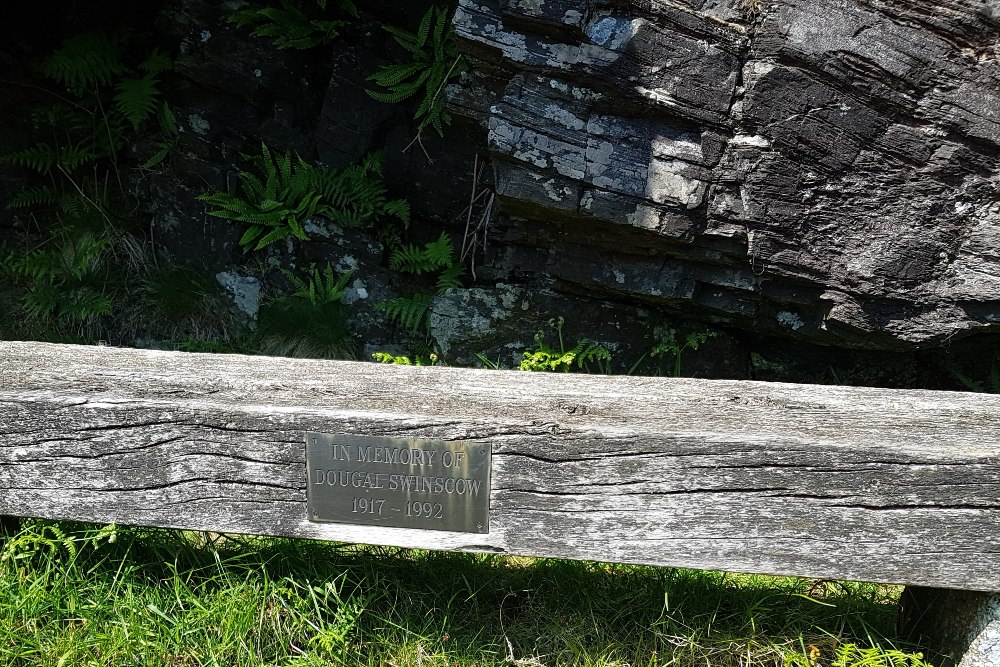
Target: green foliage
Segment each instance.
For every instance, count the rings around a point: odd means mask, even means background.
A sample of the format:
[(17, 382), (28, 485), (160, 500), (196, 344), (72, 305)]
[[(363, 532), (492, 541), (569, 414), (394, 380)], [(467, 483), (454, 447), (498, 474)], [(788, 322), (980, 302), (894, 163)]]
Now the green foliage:
[(240, 177), (243, 197), (227, 193), (204, 194), (197, 199), (218, 208), (207, 211), (209, 215), (250, 224), (239, 242), (246, 252), (252, 249), (258, 250), (290, 235), (302, 240), (309, 240), (302, 225), (310, 217), (316, 214), (322, 198), (313, 187), (313, 167), (297, 157), (293, 162), (291, 154), (273, 157), (267, 146), (262, 143), (261, 156), (251, 159), (264, 178), (250, 171), (241, 172)]
[[(141, 253), (139, 242), (125, 230), (138, 205), (125, 188), (118, 164), (125, 149), (140, 139), (149, 139), (155, 132), (148, 127), (153, 116), (161, 116), (161, 131), (172, 115), (161, 98), (160, 77), (174, 66), (169, 56), (155, 49), (138, 63), (129, 56), (137, 50), (124, 34), (81, 33), (68, 38), (40, 67), (51, 83), (53, 102), (27, 111), (32, 128), (22, 147), (0, 157), (1, 162), (29, 170), (24, 187), (6, 203), (14, 213), (15, 237), (10, 239), (0, 269), (8, 281), (1, 300), (22, 317), (16, 326), (4, 323), (5, 330), (24, 335), (86, 342), (103, 333), (118, 309), (114, 299), (132, 283)], [(178, 132), (173, 120), (173, 139)]]
[(122, 297), (121, 330), (131, 336), (158, 339), (196, 341), (214, 340), (226, 341), (230, 338), (233, 319), (231, 304), (213, 274), (188, 266), (163, 263), (146, 267), (136, 278), (128, 294)]
[(716, 332), (706, 330), (689, 333), (682, 341), (678, 341), (676, 330), (668, 329), (658, 333), (658, 341), (649, 353), (650, 358), (666, 355), (672, 355), (674, 359), (672, 377), (681, 377), (681, 365), (683, 352), (688, 349), (695, 351), (703, 344), (716, 335)]
[(353, 276), (353, 272), (349, 271), (337, 277), (332, 266), (328, 261), (325, 269), (321, 270), (312, 265), (305, 280), (285, 268), (282, 272), (291, 281), (296, 290), (291, 296), (308, 300), (312, 305), (317, 306), (332, 303), (339, 303), (344, 295), (348, 284)]
[(100, 324), (100, 319), (112, 313), (112, 299), (107, 283), (108, 266), (107, 257), (111, 241), (107, 236), (83, 233), (78, 236), (46, 244), (41, 248), (26, 253), (10, 252), (0, 262), (0, 275), (19, 291), (19, 309), (23, 315), (44, 328), (84, 336), (95, 334)]
[(427, 324), (427, 316), (432, 298), (432, 294), (422, 293), (417, 293), (412, 295), (379, 302), (374, 306), (386, 315), (395, 324), (415, 334), (420, 330), (421, 326)]
[(415, 275), (434, 272), (443, 269), (450, 269), (454, 267), (454, 248), (450, 236), (443, 231), (438, 239), (432, 242), (426, 243), (422, 249), (412, 244), (405, 245), (393, 251), (389, 260), (389, 265), (392, 270)]
[(585, 338), (580, 340), (571, 348), (566, 348), (563, 337), (564, 317), (559, 317), (548, 321), (548, 326), (556, 332), (559, 344), (558, 349), (545, 343), (545, 331), (540, 329), (535, 336), (535, 350), (524, 352), (523, 357), (518, 369), (524, 371), (547, 372), (570, 372), (574, 364), (580, 369), (591, 373), (590, 365), (594, 364), (599, 372), (607, 374), (610, 370), (611, 353), (605, 348)]
[(310, 217), (323, 216), (339, 224), (350, 227), (374, 222), (382, 217), (394, 216), (405, 224), (408, 220), (408, 205), (401, 200), (387, 200), (378, 154), (369, 156), (359, 165), (336, 169), (312, 165), (287, 151), (283, 156), (274, 154), (262, 143), (260, 157), (247, 157), (257, 172), (247, 170), (240, 174), (242, 196), (228, 193), (213, 193), (200, 196), (200, 200), (217, 208), (207, 211), (210, 215), (250, 225), (239, 241), (245, 252), (258, 250), (289, 236), (302, 240), (309, 240), (303, 226)]
[[(348, 22), (343, 20), (331, 20), (310, 16), (310, 12), (327, 9), (327, 0), (315, 0), (308, 2), (293, 0), (279, 0), (278, 6), (251, 7), (237, 11), (229, 18), (230, 22), (241, 28), (252, 27), (251, 36), (268, 39), (279, 49), (309, 49), (335, 40)], [(339, 7), (349, 15), (356, 18), (359, 14), (352, 0), (340, 0)], [(305, 5), (314, 5), (308, 12)]]
[(438, 365), (438, 357), (435, 353), (430, 353), (426, 355), (415, 355), (412, 357), (404, 355), (395, 355), (385, 352), (375, 352), (372, 356), (375, 361), (382, 364), (398, 365), (433, 366)]
[(957, 368), (950, 369), (951, 374), (969, 391), (987, 393), (1000, 394), (1000, 356), (994, 356), (991, 362), (989, 372), (987, 377), (983, 379), (976, 379), (965, 372)]
[[(392, 252), (389, 259), (390, 268), (401, 273), (414, 276), (427, 275), (434, 278), (434, 288), (437, 294), (441, 294), (447, 289), (460, 286), (464, 267), (456, 259), (452, 240), (446, 232), (442, 232), (437, 240), (427, 243), (421, 248), (411, 244), (401, 245)], [(410, 295), (376, 303), (375, 308), (386, 314), (391, 321), (414, 334), (429, 323), (427, 317), (433, 295), (426, 292), (417, 292)], [(431, 274), (437, 273), (436, 277)]]
[(327, 264), (323, 270), (311, 265), (305, 279), (289, 271), (284, 272), (296, 291), (265, 303), (258, 314), (256, 350), (268, 355), (314, 358), (354, 358), (357, 353), (357, 346), (347, 321), (347, 311), (342, 301), (347, 285), (353, 275), (350, 271), (338, 277), (331, 265)]
[(143, 163), (142, 168), (149, 169), (163, 161), (175, 147), (179, 137), (179, 128), (174, 113), (166, 103), (162, 103), (157, 111), (157, 119), (160, 130), (160, 139), (156, 143), (157, 151)]
[(128, 71), (122, 61), (122, 41), (119, 36), (109, 37), (103, 34), (93, 33), (80, 33), (69, 38), (47, 59), (43, 66), (43, 71), (47, 77), (64, 86), (69, 92), (82, 97), (98, 88), (111, 86), (117, 78)]
[(865, 648), (850, 642), (844, 642), (837, 645), (833, 652), (832, 661), (828, 662), (821, 649), (815, 645), (809, 646), (805, 652), (786, 655), (784, 659), (784, 667), (819, 667), (827, 664), (831, 667), (933, 667), (930, 663), (926, 662), (922, 653), (911, 653), (892, 648), (877, 646)]
[(396, 104), (419, 94), (423, 96), (414, 114), (420, 130), (430, 125), (443, 137), (445, 126), (450, 124), (451, 118), (445, 108), (444, 89), (450, 79), (460, 74), (465, 69), (450, 22), (448, 9), (441, 7), (430, 7), (423, 17), (416, 33), (412, 33), (393, 26), (385, 26), (386, 30), (392, 34), (396, 42), (408, 52), (410, 59), (407, 63), (382, 66), (379, 71), (367, 78), (380, 88), (367, 90), (368, 94), (380, 102)]
[[(782, 665), (782, 658), (802, 646), (803, 660), (796, 667), (830, 667), (839, 648), (851, 643), (861, 650), (839, 649), (853, 667), (928, 667), (912, 659), (907, 663), (893, 642), (899, 587), (849, 582), (822, 587), (808, 580), (605, 563), (507, 557), (499, 554), (449, 553), (324, 542), (153, 529), (55, 524), (58, 533), (41, 528), (40, 522), (22, 520), (22, 532), (0, 530), (0, 542), (26, 544), (23, 534), (45, 531), (33, 556), (0, 562), (0, 664), (21, 667), (119, 665), (260, 667), (264, 665), (357, 665), (523, 667), (534, 665), (721, 667)], [(811, 645), (822, 651), (818, 661), (807, 663)], [(876, 662), (879, 651), (896, 660)], [(75, 556), (62, 539), (76, 546)]]
[(312, 185), (322, 202), (321, 215), (345, 227), (358, 227), (391, 220), (405, 228), (409, 223), (409, 203), (403, 199), (389, 199), (383, 175), (380, 153), (376, 152), (367, 156), (358, 164), (338, 169), (314, 167), (311, 175)]
[(113, 524), (84, 531), (66, 531), (64, 526), (55, 521), (24, 519), (20, 531), (10, 539), (2, 543), (0, 551), (0, 566), (24, 567), (33, 560), (38, 563), (66, 557), (71, 561), (80, 556), (80, 546), (98, 547), (102, 543), (112, 544), (117, 540), (118, 532), (117, 526)]

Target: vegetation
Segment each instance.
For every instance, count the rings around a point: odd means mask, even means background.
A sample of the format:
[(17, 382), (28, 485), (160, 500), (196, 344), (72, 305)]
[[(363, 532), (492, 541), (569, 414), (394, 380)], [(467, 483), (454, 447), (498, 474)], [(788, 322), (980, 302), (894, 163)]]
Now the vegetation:
[(449, 19), (451, 13), (443, 7), (430, 7), (424, 15), (415, 34), (393, 26), (384, 27), (409, 55), (410, 60), (404, 63), (385, 65), (367, 79), (378, 85), (377, 89), (366, 91), (374, 98), (382, 102), (395, 104), (422, 94), (421, 102), (414, 113), (420, 131), (429, 126), (435, 129), (440, 136), (444, 136), (444, 127), (451, 123), (451, 116), (445, 109), (444, 89), (449, 80), (459, 75), (465, 69)]
[(707, 330), (690, 332), (680, 342), (677, 338), (677, 332), (671, 328), (657, 333), (658, 340), (650, 352), (650, 357), (654, 358), (669, 355), (673, 357), (672, 377), (682, 377), (682, 358), (683, 352), (689, 349), (695, 351), (703, 344), (716, 335), (715, 332)]
[(285, 269), (285, 274), (292, 284), (294, 292), (278, 296), (263, 304), (258, 315), (256, 334), (244, 343), (255, 352), (275, 356), (350, 359), (357, 356), (357, 343), (347, 322), (347, 312), (341, 300), (353, 275), (351, 271), (338, 276), (329, 262), (323, 270), (312, 265), (304, 278)]
[(928, 667), (920, 656), (890, 642), (898, 589), (868, 584), (845, 584), (620, 565), (482, 555), (436, 553), (280, 539), (233, 537), (142, 528), (100, 527), (27, 521), (20, 532), (6, 535), (0, 558), (0, 662), (14, 666), (150, 665), (300, 666), (337, 665), (457, 666), (666, 665), (673, 667)]
[[(26, 171), (25, 183), (11, 198), (7, 205), (14, 213), (14, 234), (0, 245), (0, 276), (6, 284), (0, 295), (0, 306), (24, 318), (20, 323), (5, 322), (3, 326), (28, 335), (68, 341), (95, 340), (107, 331), (108, 319), (117, 313), (126, 287), (144, 268), (146, 257), (140, 241), (130, 233), (137, 204), (123, 184), (120, 164), (124, 151), (142, 132), (155, 136), (154, 118), (161, 132), (168, 135), (173, 115), (161, 98), (161, 77), (172, 68), (171, 58), (154, 48), (137, 62), (130, 60), (126, 34), (81, 33), (68, 38), (40, 67), (51, 87), (45, 89), (52, 101), (29, 111), (35, 133), (26, 143), (33, 144), (0, 157), (1, 161)], [(149, 162), (162, 160), (165, 153), (162, 145)]]
[[(253, 6), (237, 11), (230, 16), (229, 21), (241, 28), (253, 27), (250, 34), (256, 37), (269, 39), (278, 49), (308, 49), (334, 41), (348, 22), (344, 20), (332, 20), (311, 16), (315, 11), (327, 12), (327, 0), (302, 1), (298, 0), (279, 0), (278, 5)], [(338, 4), (341, 11), (354, 18), (358, 18), (358, 11), (352, 0), (341, 0)]]
[(566, 347), (563, 335), (564, 317), (559, 317), (548, 321), (549, 327), (557, 333), (558, 349), (546, 343), (544, 330), (539, 330), (534, 337), (536, 349), (525, 352), (518, 368), (524, 371), (570, 372), (575, 364), (580, 369), (590, 373), (592, 367), (598, 372), (606, 374), (610, 372), (611, 353), (604, 347), (585, 338), (580, 340), (571, 348)]
[[(461, 277), (465, 268), (457, 261), (452, 240), (447, 233), (443, 232), (436, 240), (425, 244), (422, 248), (412, 244), (400, 245), (390, 254), (389, 267), (395, 271), (410, 276), (422, 276), (426, 274), (434, 279), (434, 289), (439, 295), (448, 289), (461, 286)], [(380, 310), (394, 323), (413, 334), (427, 327), (430, 304), (433, 297), (431, 293), (418, 291), (410, 295), (380, 302), (375, 307)]]
[(338, 169), (312, 165), (287, 151), (283, 156), (274, 156), (268, 147), (262, 143), (260, 156), (244, 156), (256, 168), (239, 174), (243, 196), (226, 193), (214, 193), (203, 195), (198, 199), (217, 208), (207, 211), (210, 215), (249, 225), (239, 242), (246, 252), (260, 249), (290, 236), (300, 240), (309, 240), (304, 227), (309, 218), (319, 215), (347, 228), (372, 223), (383, 217), (391, 216), (408, 225), (409, 209), (405, 200), (388, 200), (382, 177), (380, 155), (368, 156), (361, 164)]

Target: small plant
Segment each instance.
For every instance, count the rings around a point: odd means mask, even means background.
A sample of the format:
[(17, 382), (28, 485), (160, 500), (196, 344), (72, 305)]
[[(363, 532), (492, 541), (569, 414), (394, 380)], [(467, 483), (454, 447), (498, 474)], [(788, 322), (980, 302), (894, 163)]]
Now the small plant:
[(347, 227), (357, 226), (390, 215), (407, 225), (409, 218), (409, 207), (404, 200), (388, 200), (383, 182), (380, 160), (377, 154), (368, 157), (360, 164), (338, 170), (310, 164), (289, 152), (275, 157), (268, 147), (262, 143), (260, 156), (247, 158), (256, 168), (257, 173), (248, 170), (239, 174), (243, 196), (227, 193), (213, 193), (200, 196), (199, 200), (218, 208), (207, 211), (208, 215), (248, 224), (248, 228), (239, 241), (245, 252), (258, 250), (289, 236), (302, 240), (310, 240), (304, 229), (305, 221), (314, 216), (322, 216)]
[(379, 71), (369, 77), (380, 89), (366, 91), (379, 102), (396, 104), (422, 92), (423, 97), (413, 116), (418, 123), (418, 133), (428, 126), (433, 127), (440, 136), (444, 136), (444, 127), (452, 121), (449, 113), (445, 110), (444, 89), (448, 81), (462, 72), (465, 68), (450, 23), (448, 10), (441, 7), (430, 7), (424, 15), (416, 33), (412, 33), (393, 26), (385, 26), (385, 30), (391, 33), (396, 42), (410, 54), (410, 62), (382, 66)]
[(64, 88), (69, 96), (57, 96), (53, 104), (35, 109), (32, 113), (32, 122), (40, 130), (39, 135), (53, 138), (3, 156), (4, 162), (30, 169), (44, 175), (56, 173), (65, 178), (84, 167), (90, 167), (101, 160), (116, 161), (118, 155), (146, 122), (161, 108), (160, 77), (174, 67), (171, 58), (155, 49), (133, 68), (124, 63), (124, 38), (94, 33), (82, 33), (69, 38), (44, 63), (42, 69), (47, 77)]
[(678, 342), (676, 331), (669, 329), (659, 334), (659, 340), (648, 355), (652, 358), (665, 355), (672, 355), (674, 360), (672, 372), (672, 377), (681, 377), (682, 367), (682, 355), (685, 350), (696, 350), (703, 344), (716, 335), (716, 333), (708, 330), (689, 333), (682, 342)]
[(482, 365), (482, 368), (492, 370), (501, 370), (502, 368), (501, 361), (499, 355), (496, 360), (492, 360), (483, 353), (477, 352), (475, 355)]
[(318, 270), (315, 266), (311, 264), (308, 275), (304, 280), (285, 268), (282, 272), (291, 281), (297, 290), (290, 296), (308, 300), (314, 307), (332, 303), (339, 303), (344, 295), (348, 284), (353, 276), (353, 272), (349, 271), (337, 277), (332, 265), (328, 262), (324, 270)]
[[(464, 270), (463, 266), (456, 261), (452, 239), (443, 231), (437, 240), (427, 243), (421, 248), (412, 244), (402, 245), (391, 253), (389, 261), (389, 267), (402, 273), (416, 276), (437, 274), (434, 284), (435, 293), (441, 294), (449, 288), (459, 287), (461, 282), (460, 278)], [(422, 326), (428, 323), (427, 316), (433, 296), (426, 292), (417, 292), (409, 296), (378, 302), (375, 307), (387, 315), (390, 320), (412, 333), (416, 333)]]
[(580, 369), (591, 373), (590, 365), (594, 364), (600, 373), (609, 374), (612, 354), (604, 347), (585, 338), (580, 340), (571, 348), (566, 348), (563, 336), (564, 317), (559, 317), (548, 321), (548, 326), (556, 332), (559, 344), (557, 349), (545, 343), (545, 330), (539, 330), (535, 336), (535, 351), (525, 351), (518, 369), (524, 371), (549, 372), (570, 372), (574, 364)]
[(341, 301), (352, 273), (335, 276), (332, 266), (328, 264), (322, 271), (312, 266), (304, 279), (286, 271), (285, 275), (290, 279), (296, 291), (289, 295), (281, 296), (262, 306), (258, 315), (257, 334), (260, 341), (259, 351), (268, 355), (314, 358), (355, 358), (357, 350), (356, 343), (347, 322), (347, 311)]
[(159, 108), (157, 114), (157, 119), (160, 129), (161, 138), (154, 144), (158, 151), (143, 163), (142, 168), (149, 169), (162, 162), (175, 147), (179, 137), (179, 128), (174, 114), (167, 104), (163, 103)]
[(216, 340), (225, 341), (230, 338), (233, 320), (228, 301), (213, 274), (182, 265), (161, 264), (149, 266), (140, 274), (135, 285), (122, 300), (126, 302), (121, 324), (122, 329), (133, 336), (172, 341)]
[(816, 645), (810, 645), (805, 652), (786, 655), (784, 659), (784, 667), (818, 667), (829, 664), (829, 667), (934, 667), (925, 661), (922, 653), (910, 653), (891, 648), (883, 648), (879, 646), (864, 648), (849, 642), (844, 642), (837, 645), (833, 652), (832, 661), (828, 662), (823, 653)]
[(112, 313), (112, 297), (107, 285), (109, 268), (107, 257), (110, 240), (107, 236), (84, 233), (77, 237), (47, 244), (41, 248), (24, 254), (11, 252), (0, 263), (0, 274), (20, 289), (20, 309), (26, 317), (48, 331), (80, 338), (96, 337), (101, 318)]
[(15, 537), (4, 544), (0, 557), (0, 563), (8, 561), (19, 561), (30, 558), (43, 549), (47, 551), (50, 557), (56, 557), (63, 550), (73, 559), (77, 553), (77, 548), (72, 538), (67, 535), (57, 523), (43, 521), (29, 521)]
[[(280, 0), (279, 6), (252, 7), (237, 11), (228, 20), (239, 28), (252, 27), (251, 34), (255, 37), (270, 39), (278, 49), (307, 49), (334, 41), (347, 24), (346, 20), (330, 20), (311, 17), (305, 9), (305, 5), (314, 5), (316, 9), (326, 12), (328, 4), (326, 0), (313, 0), (309, 2), (302, 2), (294, 0)], [(340, 0), (339, 4), (340, 9), (356, 19), (359, 14), (352, 0)]]
[(12, 328), (22, 335), (60, 340), (86, 341), (102, 337), (118, 308), (115, 300), (130, 286), (144, 260), (141, 243), (127, 230), (138, 204), (125, 187), (119, 165), (125, 149), (159, 136), (150, 126), (154, 116), (159, 117), (163, 141), (156, 159), (162, 161), (173, 142), (164, 128), (173, 116), (161, 96), (162, 76), (174, 66), (169, 56), (153, 48), (139, 61), (129, 58), (136, 45), (128, 43), (127, 34), (80, 33), (65, 40), (39, 67), (51, 84), (52, 102), (30, 110), (27, 115), (34, 129), (25, 147), (0, 157), (0, 161), (34, 173), (26, 175), (26, 185), (6, 203), (14, 213), (15, 242), (10, 242), (0, 264), (0, 272), (7, 280), (7, 298), (24, 317)]
[(375, 352), (372, 356), (375, 361), (382, 364), (414, 366), (434, 366), (438, 364), (438, 355), (431, 353), (425, 356), (421, 355), (416, 355), (412, 357), (404, 355), (395, 355), (385, 352)]
[(968, 390), (974, 392), (1000, 394), (1000, 363), (998, 363), (1000, 355), (996, 355), (992, 360), (990, 366), (989, 374), (987, 378), (981, 380), (977, 380), (964, 372), (956, 368), (951, 368), (951, 374)]

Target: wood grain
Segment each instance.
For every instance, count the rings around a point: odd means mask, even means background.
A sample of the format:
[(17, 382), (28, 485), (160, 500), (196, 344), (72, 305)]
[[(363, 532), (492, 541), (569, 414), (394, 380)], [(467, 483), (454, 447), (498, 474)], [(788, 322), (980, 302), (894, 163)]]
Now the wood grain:
[[(662, 378), (613, 377), (385, 366), (370, 364), (24, 343), (0, 343), (0, 514), (288, 536), (438, 549), (482, 551), (1000, 591), (1000, 397), (976, 394)], [(312, 523), (306, 521), (305, 431), (481, 441), (493, 447), (493, 477), (489, 535), (435, 531)]]

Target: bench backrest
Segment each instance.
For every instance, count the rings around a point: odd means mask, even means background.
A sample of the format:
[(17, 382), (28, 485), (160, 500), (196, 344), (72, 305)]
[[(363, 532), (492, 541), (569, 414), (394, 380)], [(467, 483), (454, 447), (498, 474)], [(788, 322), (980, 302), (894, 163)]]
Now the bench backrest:
[(436, 549), (479, 551), (1000, 591), (1000, 397), (979, 394), (660, 378), (550, 374), (166, 352), (32, 343), (0, 343), (0, 514), (312, 538)]

